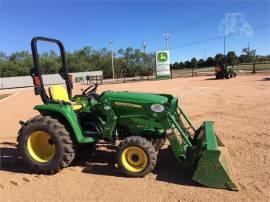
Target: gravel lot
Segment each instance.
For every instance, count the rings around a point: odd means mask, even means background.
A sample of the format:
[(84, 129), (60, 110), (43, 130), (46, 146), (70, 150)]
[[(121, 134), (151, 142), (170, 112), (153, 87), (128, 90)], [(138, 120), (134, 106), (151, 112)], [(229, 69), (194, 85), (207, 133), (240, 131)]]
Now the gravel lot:
[[(126, 178), (121, 175), (118, 169), (114, 167), (116, 154), (114, 150), (100, 146), (95, 157), (86, 155), (72, 165), (56, 175), (50, 176), (31, 174), (19, 157), (15, 148), (17, 132), (20, 126), (18, 120), (26, 120), (38, 113), (31, 109), (41, 102), (39, 97), (35, 96), (32, 89), (0, 91), (0, 94), (9, 93), (17, 93), (0, 103), (0, 152), (1, 156), (0, 167), (0, 195), (1, 201), (27, 201), (31, 200), (40, 201), (152, 201), (270, 201), (270, 87), (270, 75), (256, 75), (254, 76), (241, 76), (228, 80), (216, 80), (212, 77), (200, 77), (176, 79), (163, 81), (149, 81), (133, 83), (104, 85), (99, 87), (99, 92), (106, 90), (124, 90), (142, 92), (148, 92), (169, 93), (179, 97), (181, 105), (189, 115), (195, 126), (198, 127), (205, 120), (215, 120), (216, 131), (223, 143), (228, 147), (241, 190), (237, 192), (205, 188), (193, 182), (185, 170), (174, 158), (171, 151), (165, 146), (160, 153), (157, 167), (154, 172), (143, 178)], [(75, 86), (75, 91), (80, 94), (80, 89), (87, 86)]]

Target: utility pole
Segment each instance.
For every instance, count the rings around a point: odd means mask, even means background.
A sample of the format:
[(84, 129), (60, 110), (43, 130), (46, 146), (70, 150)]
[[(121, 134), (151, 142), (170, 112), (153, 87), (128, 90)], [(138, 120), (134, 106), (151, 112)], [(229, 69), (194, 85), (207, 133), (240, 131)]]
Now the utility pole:
[[(254, 73), (255, 75), (256, 71), (256, 51), (255, 49), (255, 54), (254, 55), (252, 54), (252, 58), (253, 68), (252, 73)], [(251, 53), (254, 51), (252, 50), (250, 50), (249, 44), (248, 42), (248, 47), (249, 51), (251, 51)]]
[(170, 38), (169, 39), (170, 34), (166, 32), (166, 33), (163, 34), (165, 40), (165, 44), (167, 51), (168, 49), (168, 41)]
[(204, 52), (204, 58), (206, 62), (206, 48)]
[(226, 59), (226, 35), (224, 33), (224, 61), (225, 65), (224, 63), (225, 66), (227, 62)]
[(143, 43), (143, 45), (144, 55), (146, 53), (147, 43), (145, 40)]
[(115, 79), (114, 68), (114, 63), (113, 59), (114, 61), (113, 51), (113, 47), (112, 46), (113, 42), (114, 41), (110, 40), (110, 44), (111, 54), (112, 64), (111, 62), (112, 66), (112, 69), (113, 79)]

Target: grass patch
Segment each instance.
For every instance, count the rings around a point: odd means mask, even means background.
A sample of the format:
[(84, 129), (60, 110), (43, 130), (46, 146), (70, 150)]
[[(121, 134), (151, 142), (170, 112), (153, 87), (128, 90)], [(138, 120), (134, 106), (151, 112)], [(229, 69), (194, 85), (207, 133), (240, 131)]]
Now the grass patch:
[[(187, 69), (182, 69), (174, 70), (172, 71), (174, 76), (180, 74), (178, 75), (185, 74), (191, 75), (192, 69), (193, 68), (185, 68)], [(253, 71), (253, 64), (246, 64), (244, 65), (237, 65), (233, 67), (237, 70)], [(197, 73), (204, 72), (213, 72), (214, 75), (215, 73), (215, 67), (205, 67), (201, 68), (194, 68), (194, 72), (199, 72)], [(270, 71), (270, 64), (257, 64), (255, 65), (256, 71)]]
[(12, 94), (0, 94), (0, 100), (1, 100), (11, 95)]
[[(240, 65), (236, 66), (236, 69), (239, 70), (248, 70), (252, 71), (253, 69), (253, 64), (248, 64), (246, 65)], [(256, 64), (255, 66), (256, 70), (270, 70), (270, 64)]]

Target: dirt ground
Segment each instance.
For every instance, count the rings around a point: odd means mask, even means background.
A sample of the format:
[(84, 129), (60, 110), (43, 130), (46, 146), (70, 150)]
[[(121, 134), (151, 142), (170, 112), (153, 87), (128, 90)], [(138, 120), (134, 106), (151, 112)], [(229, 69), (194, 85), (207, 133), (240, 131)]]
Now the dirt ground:
[[(29, 173), (29, 168), (27, 168), (19, 157), (15, 148), (17, 132), (19, 128), (18, 120), (26, 120), (38, 113), (31, 109), (35, 105), (41, 103), (40, 98), (34, 95), (32, 88), (16, 90), (0, 91), (0, 93), (16, 93), (15, 95), (0, 102), (0, 151), (1, 155), (0, 168), (0, 197), (1, 201), (90, 201), (217, 201), (270, 201), (270, 92), (270, 75), (258, 75), (254, 76), (241, 76), (228, 80), (216, 80), (211, 77), (186, 78), (161, 81), (150, 81), (133, 83), (104, 85), (99, 87), (99, 92), (106, 90), (126, 90), (131, 91), (169, 93), (179, 97), (180, 103), (197, 127), (205, 120), (214, 120), (217, 133), (229, 150), (236, 175), (240, 185), (240, 191), (236, 192), (206, 188), (194, 183), (187, 174), (188, 173), (174, 158), (171, 151), (165, 147), (160, 151), (157, 167), (154, 172), (143, 178), (124, 178), (115, 166), (116, 153), (111, 149), (100, 146), (95, 157), (86, 155), (58, 174), (51, 176), (38, 175)], [(78, 94), (82, 88), (87, 86), (75, 86), (75, 90)]]

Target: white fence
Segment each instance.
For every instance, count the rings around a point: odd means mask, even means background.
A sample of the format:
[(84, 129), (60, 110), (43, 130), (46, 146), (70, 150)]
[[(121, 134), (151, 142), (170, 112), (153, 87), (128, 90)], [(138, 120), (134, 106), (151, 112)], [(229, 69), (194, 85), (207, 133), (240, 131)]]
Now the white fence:
[[(21, 76), (17, 77), (10, 77), (0, 78), (0, 89), (15, 88), (22, 87), (26, 87), (33, 86), (33, 82), (31, 76)], [(60, 76), (59, 74), (51, 74), (47, 75), (44, 75), (42, 76), (44, 84), (44, 85), (59, 84), (64, 83), (64, 81)], [(82, 77), (85, 79), (86, 76), (102, 76), (104, 72), (100, 71), (93, 71), (91, 72), (82, 72), (71, 73), (74, 81), (75, 77)]]

